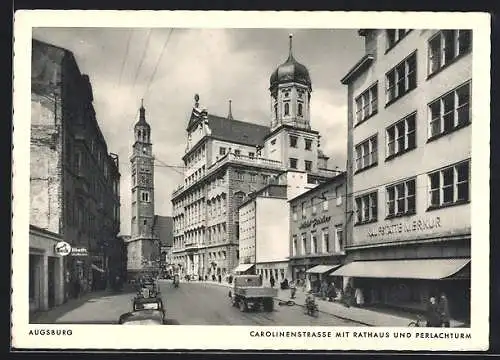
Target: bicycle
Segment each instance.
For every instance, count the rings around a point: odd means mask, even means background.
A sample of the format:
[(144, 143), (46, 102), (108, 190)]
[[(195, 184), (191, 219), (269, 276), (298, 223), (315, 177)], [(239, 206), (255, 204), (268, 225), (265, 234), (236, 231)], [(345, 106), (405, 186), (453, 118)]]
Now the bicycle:
[(426, 324), (423, 317), (419, 315), (418, 315), (416, 320), (412, 320), (408, 325), (408, 327), (426, 327)]

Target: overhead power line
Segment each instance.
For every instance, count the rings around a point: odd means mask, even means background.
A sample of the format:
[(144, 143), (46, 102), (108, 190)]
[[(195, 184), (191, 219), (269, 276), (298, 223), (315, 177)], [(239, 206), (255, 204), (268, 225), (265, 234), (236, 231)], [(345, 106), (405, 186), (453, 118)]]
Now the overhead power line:
[(169, 41), (171, 36), (174, 29), (172, 28), (171, 28), (165, 40), (159, 57), (158, 58), (151, 76), (147, 84), (143, 98), (144, 96), (145, 98), (148, 93), (153, 80), (156, 75), (157, 70), (163, 56), (165, 50)]
[(129, 30), (129, 32), (126, 47), (125, 52), (121, 66), (119, 78), (118, 87), (120, 87), (122, 79), (124, 69), (127, 58), (128, 58), (129, 48), (132, 36), (134, 29)]
[(136, 72), (135, 75), (133, 83), (132, 90), (135, 88), (136, 82), (143, 64), (150, 40), (152, 32), (152, 29), (149, 29), (148, 31), (146, 43), (143, 49), (143, 50), (140, 62)]

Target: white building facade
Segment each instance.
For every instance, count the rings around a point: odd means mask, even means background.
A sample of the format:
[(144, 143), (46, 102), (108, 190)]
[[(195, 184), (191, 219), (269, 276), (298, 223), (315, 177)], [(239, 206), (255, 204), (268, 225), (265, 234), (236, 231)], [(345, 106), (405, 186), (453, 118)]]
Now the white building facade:
[(361, 30), (360, 35), (366, 38), (366, 54), (341, 81), (348, 86), (348, 194), (348, 233), (346, 247), (349, 264), (335, 272), (351, 280), (355, 287), (363, 289), (366, 303), (377, 303), (423, 310), (430, 296), (448, 295), (452, 316), (467, 318), (469, 313), (470, 289), (470, 243), (471, 237), (470, 190), (471, 142), (472, 32), (468, 30), (397, 30)]

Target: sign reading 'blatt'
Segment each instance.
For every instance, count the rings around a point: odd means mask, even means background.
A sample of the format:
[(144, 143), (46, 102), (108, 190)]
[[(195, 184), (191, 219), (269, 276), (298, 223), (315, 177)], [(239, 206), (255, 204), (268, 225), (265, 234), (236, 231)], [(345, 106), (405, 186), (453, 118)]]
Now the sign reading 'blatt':
[(71, 251), (71, 256), (88, 256), (88, 250), (85, 248), (79, 247), (81, 248), (72, 248)]

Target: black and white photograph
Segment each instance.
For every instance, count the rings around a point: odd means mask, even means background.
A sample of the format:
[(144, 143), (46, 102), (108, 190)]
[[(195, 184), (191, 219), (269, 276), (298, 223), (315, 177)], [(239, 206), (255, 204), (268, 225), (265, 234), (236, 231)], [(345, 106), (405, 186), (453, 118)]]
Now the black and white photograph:
[[(402, 13), (333, 13), (305, 18), (298, 13), (246, 14), (229, 12), (208, 15), (199, 23), (201, 12), (129, 12), (51, 11), (45, 15), (27, 11), (20, 15), (15, 35), (21, 43), (14, 59), (14, 91), (13, 336), (23, 347), (277, 349), (403, 349), (484, 349), (488, 344), (489, 150), (489, 15), (477, 13)], [(145, 325), (134, 330), (119, 325)], [(174, 341), (159, 341), (166, 333)], [(106, 340), (94, 335), (105, 330)]]

